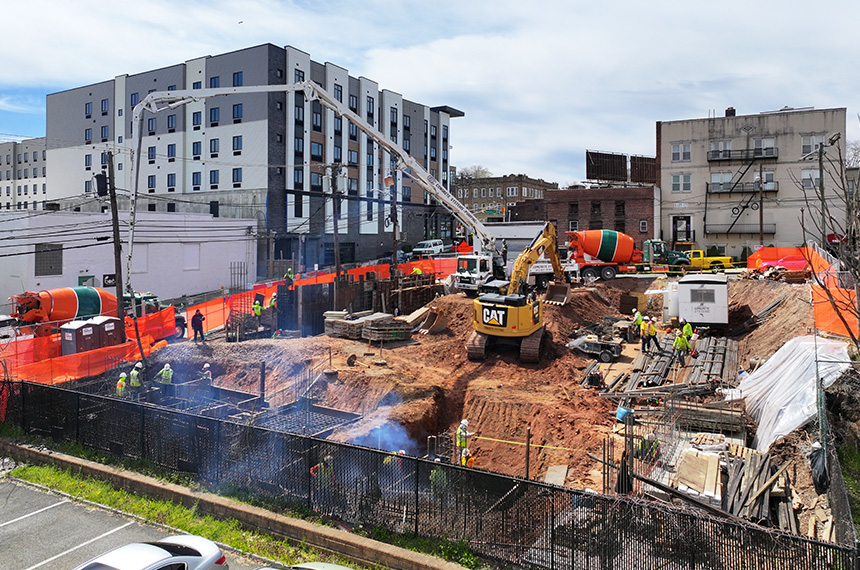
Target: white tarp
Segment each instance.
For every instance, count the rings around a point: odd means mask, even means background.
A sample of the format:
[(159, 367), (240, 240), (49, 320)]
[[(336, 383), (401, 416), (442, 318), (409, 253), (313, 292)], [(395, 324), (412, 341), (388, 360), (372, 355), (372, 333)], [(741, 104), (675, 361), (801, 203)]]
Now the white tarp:
[(747, 412), (759, 424), (753, 446), (763, 454), (774, 441), (802, 426), (816, 415), (816, 379), (819, 374), (824, 388), (829, 387), (850, 364), (846, 343), (803, 335), (789, 340), (755, 372), (743, 379), (734, 392), (745, 398)]

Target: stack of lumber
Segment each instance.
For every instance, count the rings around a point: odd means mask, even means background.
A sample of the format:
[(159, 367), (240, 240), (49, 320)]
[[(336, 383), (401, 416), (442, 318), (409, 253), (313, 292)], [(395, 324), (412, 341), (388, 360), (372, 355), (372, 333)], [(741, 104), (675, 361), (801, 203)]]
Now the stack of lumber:
[(700, 451), (695, 449), (686, 449), (682, 453), (676, 469), (674, 485), (679, 491), (696, 496), (701, 499), (720, 503), (722, 495), (720, 459), (719, 454)]
[(364, 312), (351, 314), (349, 318), (345, 318), (340, 314), (333, 314), (325, 317), (324, 326), (324, 330), (326, 335), (352, 339), (361, 339), (365, 323), (368, 319), (373, 320), (383, 318), (394, 319), (393, 315), (385, 313), (375, 313), (371, 314), (369, 310)]
[(778, 469), (770, 455), (752, 451), (743, 458), (730, 456), (727, 461), (728, 479), (723, 506), (725, 511), (736, 516), (764, 525), (776, 527), (797, 534), (799, 525), (792, 504), (792, 489), (787, 472), (788, 462)]
[(408, 322), (397, 319), (392, 315), (384, 313), (375, 313), (362, 319), (361, 338), (372, 341), (380, 341), (399, 340), (410, 338), (413, 327)]

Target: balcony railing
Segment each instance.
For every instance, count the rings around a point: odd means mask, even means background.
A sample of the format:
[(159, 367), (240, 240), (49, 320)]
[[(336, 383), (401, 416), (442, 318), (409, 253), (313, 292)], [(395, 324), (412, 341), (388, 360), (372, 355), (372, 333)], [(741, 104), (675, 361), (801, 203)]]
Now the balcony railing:
[[(729, 183), (706, 183), (706, 189), (709, 194), (726, 193), (758, 193), (759, 185), (757, 182)], [(779, 186), (778, 181), (765, 182), (762, 192), (778, 192)]]
[(705, 224), (705, 234), (757, 234), (761, 231), (766, 234), (775, 234), (776, 230), (776, 223), (767, 223), (760, 225), (757, 223), (738, 223), (733, 225), (729, 223), (725, 224)]
[(732, 150), (712, 150), (708, 152), (708, 161), (727, 161), (731, 160), (740, 161), (744, 161), (753, 159), (778, 158), (778, 149), (774, 147)]

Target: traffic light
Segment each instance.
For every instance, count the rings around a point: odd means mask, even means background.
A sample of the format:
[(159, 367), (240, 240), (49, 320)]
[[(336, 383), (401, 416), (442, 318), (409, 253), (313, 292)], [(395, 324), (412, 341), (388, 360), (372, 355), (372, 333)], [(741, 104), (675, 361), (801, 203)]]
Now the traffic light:
[(108, 195), (108, 188), (107, 175), (103, 173), (95, 174), (95, 180), (96, 184), (97, 194), (100, 198)]

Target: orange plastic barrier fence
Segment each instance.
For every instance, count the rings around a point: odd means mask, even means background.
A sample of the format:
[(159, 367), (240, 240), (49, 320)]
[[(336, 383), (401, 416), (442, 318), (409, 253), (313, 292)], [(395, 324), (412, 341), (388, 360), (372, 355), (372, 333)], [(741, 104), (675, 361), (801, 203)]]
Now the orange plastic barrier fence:
[[(858, 335), (858, 320), (856, 314), (856, 296), (854, 290), (833, 287), (829, 287), (826, 291), (818, 285), (812, 285), (812, 294), (816, 328), (841, 336), (850, 337), (849, 330), (853, 331), (854, 335)], [(833, 304), (827, 294), (828, 290), (833, 298)]]
[(747, 269), (753, 269), (760, 268), (763, 262), (774, 262), (790, 255), (805, 255), (806, 248), (790, 247), (763, 247), (749, 256), (747, 260)]

